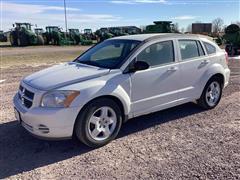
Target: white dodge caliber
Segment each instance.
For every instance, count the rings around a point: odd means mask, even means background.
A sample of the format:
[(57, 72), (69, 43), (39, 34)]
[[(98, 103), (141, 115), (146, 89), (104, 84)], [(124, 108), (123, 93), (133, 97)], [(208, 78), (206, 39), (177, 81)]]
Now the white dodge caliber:
[(72, 62), (67, 63), (54, 66), (26, 77), (21, 81), (19, 89), (14, 98), (15, 114), (21, 125), (32, 134), (38, 137), (49, 139), (57, 139), (70, 138), (74, 135), (81, 141), (87, 145), (93, 147), (97, 147), (102, 146), (108, 143), (116, 137), (121, 127), (122, 123), (131, 118), (165, 109), (192, 101), (196, 102), (202, 107), (206, 109), (212, 109), (219, 103), (222, 94), (222, 90), (229, 82), (230, 71), (227, 65), (227, 54), (214, 43), (209, 41), (207, 37), (195, 35), (169, 34), (143, 34), (138, 35), (124, 36), (110, 39), (94, 46)]

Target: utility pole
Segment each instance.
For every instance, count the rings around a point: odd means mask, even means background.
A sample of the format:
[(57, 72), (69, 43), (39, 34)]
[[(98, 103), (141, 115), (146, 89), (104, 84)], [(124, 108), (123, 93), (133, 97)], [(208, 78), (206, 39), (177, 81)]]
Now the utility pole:
[(65, 19), (65, 24), (66, 32), (65, 36), (67, 36), (68, 29), (67, 20), (67, 15), (66, 4), (66, 0), (64, 0), (64, 5)]

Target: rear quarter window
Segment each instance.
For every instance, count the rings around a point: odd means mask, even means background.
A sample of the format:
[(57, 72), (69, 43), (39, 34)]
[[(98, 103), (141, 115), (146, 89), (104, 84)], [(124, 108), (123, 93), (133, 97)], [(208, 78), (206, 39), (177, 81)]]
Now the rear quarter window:
[(209, 43), (205, 42), (203, 42), (203, 43), (208, 54), (215, 54), (216, 52), (216, 47)]

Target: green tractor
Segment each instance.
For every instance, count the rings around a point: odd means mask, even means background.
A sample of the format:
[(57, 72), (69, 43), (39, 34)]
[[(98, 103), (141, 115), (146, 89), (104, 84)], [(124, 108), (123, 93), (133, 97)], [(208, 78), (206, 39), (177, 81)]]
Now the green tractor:
[(7, 37), (2, 30), (1, 32), (0, 30), (0, 42), (7, 42)]
[(115, 36), (111, 33), (110, 33), (108, 28), (101, 28), (97, 30), (96, 33), (98, 41), (101, 42), (107, 39), (114, 37)]
[(97, 36), (92, 32), (92, 29), (84, 29), (84, 35), (85, 39), (94, 41), (97, 40)]
[(43, 37), (40, 35), (35, 34), (31, 29), (31, 24), (29, 23), (14, 23), (16, 24), (12, 26), (15, 28), (11, 30), (10, 35), (10, 41), (12, 46), (21, 46), (38, 45), (43, 45), (44, 43)]
[(124, 28), (126, 33), (130, 35), (139, 34), (143, 33), (142, 32), (141, 29), (135, 26), (124, 26), (126, 27), (122, 27)]
[[(46, 44), (51, 45), (60, 45), (58, 46), (65, 45), (73, 45), (76, 43), (71, 39), (70, 34), (71, 33), (66, 33), (61, 31), (61, 30), (62, 29), (57, 26), (48, 26), (46, 27), (46, 31), (47, 32), (43, 33), (44, 41)], [(75, 33), (76, 35), (76, 30)]]
[(222, 37), (218, 35), (218, 36), (213, 37), (213, 41), (219, 45), (217, 46), (221, 46), (223, 43), (223, 38)]
[(225, 36), (224, 34), (223, 38), (225, 42), (225, 49), (228, 54), (228, 55), (232, 56), (236, 55), (240, 55), (240, 27), (236, 24), (232, 24), (228, 26), (225, 30)]
[(93, 33), (91, 29), (84, 29), (84, 30), (83, 34), (80, 34), (80, 44), (83, 45), (91, 45), (95, 42), (93, 41), (96, 40), (95, 34)]
[(154, 25), (150, 25), (146, 26), (146, 28), (144, 32), (145, 33), (172, 33), (173, 31), (173, 25), (171, 21), (154, 21)]
[(46, 28), (46, 32), (44, 33), (43, 34), (45, 44), (50, 45), (62, 45), (62, 41), (64, 40), (64, 34), (58, 26), (47, 26)]
[(83, 39), (82, 35), (80, 33), (79, 29), (69, 29), (69, 37), (71, 41), (72, 41), (74, 45), (79, 45)]
[(109, 30), (109, 32), (115, 36), (122, 36), (129, 35), (129, 34), (125, 32), (124, 28), (120, 27), (110, 27)]

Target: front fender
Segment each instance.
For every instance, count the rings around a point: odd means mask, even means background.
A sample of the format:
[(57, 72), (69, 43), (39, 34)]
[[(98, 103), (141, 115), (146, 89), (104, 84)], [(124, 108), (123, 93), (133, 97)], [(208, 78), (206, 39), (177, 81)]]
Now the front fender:
[(122, 104), (124, 109), (124, 114), (127, 115), (130, 113), (130, 104), (131, 106), (130, 97), (130, 86), (129, 79), (125, 78), (126, 79), (121, 79), (121, 83), (116, 82), (116, 78), (114, 78), (115, 80), (106, 81), (102, 80), (90, 81), (79, 83), (62, 88), (60, 89), (65, 90), (80, 90), (80, 95), (72, 102), (71, 107), (79, 107), (79, 111), (81, 110), (84, 105), (96, 98), (98, 98), (104, 96), (112, 96), (116, 98), (121, 101)]

